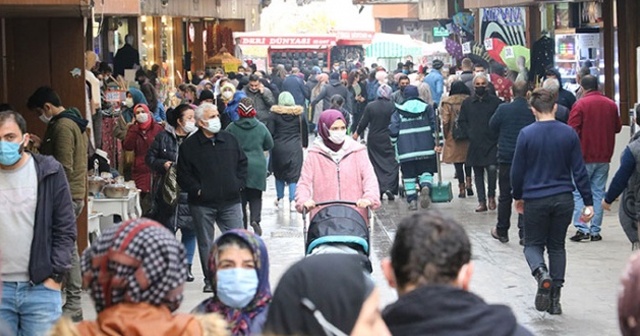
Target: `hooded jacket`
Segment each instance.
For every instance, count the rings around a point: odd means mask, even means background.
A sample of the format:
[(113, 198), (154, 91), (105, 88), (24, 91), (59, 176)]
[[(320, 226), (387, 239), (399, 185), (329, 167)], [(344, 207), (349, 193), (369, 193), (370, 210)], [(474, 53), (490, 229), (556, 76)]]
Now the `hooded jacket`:
[(385, 308), (382, 315), (393, 336), (407, 335), (454, 336), (471, 336), (480, 335), (503, 336), (526, 336), (534, 335), (519, 324), (510, 308), (500, 305), (490, 305), (484, 302), (481, 298), (470, 292), (450, 286), (436, 285), (427, 285), (416, 289), (402, 296), (394, 303)]
[(553, 68), (546, 71), (552, 71), (558, 80), (560, 84), (557, 103), (566, 107), (571, 110), (576, 102), (576, 96), (571, 92), (565, 89), (564, 90), (562, 78), (558, 70)]
[(324, 110), (330, 109), (331, 105), (331, 99), (335, 94), (342, 96), (346, 104), (348, 97), (348, 90), (339, 80), (331, 79), (328, 84), (323, 87), (320, 93), (310, 104), (313, 108), (320, 100), (323, 100), (323, 106)]
[(431, 106), (418, 98), (410, 98), (401, 105), (396, 105), (396, 110), (391, 118), (391, 123), (389, 127), (391, 142), (396, 145), (398, 159), (400, 163), (419, 160), (429, 159), (435, 157), (435, 137), (436, 127), (435, 112)]
[(75, 108), (69, 108), (52, 118), (47, 127), (40, 150), (43, 155), (51, 155), (59, 162), (63, 165), (69, 184), (73, 200), (84, 200), (86, 192), (86, 182), (88, 157), (87, 145), (88, 137), (85, 131), (89, 122), (82, 118), (80, 112)]
[[(237, 111), (239, 103), (242, 98), (247, 97), (244, 91), (236, 91), (232, 99), (226, 105), (224, 109), (218, 111), (223, 111), (221, 119), (222, 121), (222, 127), (226, 129), (232, 122), (239, 120), (239, 116)], [(224, 104), (221, 99), (217, 102), (219, 103), (221, 102)]]
[(273, 137), (274, 145), (271, 155), (271, 165), (270, 169), (274, 174), (277, 179), (290, 183), (296, 183), (299, 179), (303, 161), (303, 148), (308, 147), (308, 126), (303, 113), (303, 108), (300, 106), (288, 106), (276, 105), (271, 108), (271, 113), (268, 120), (267, 125), (269, 131)]
[(310, 98), (310, 94), (311, 90), (307, 87), (302, 79), (295, 74), (291, 74), (284, 79), (282, 86), (282, 92), (289, 92), (294, 98), (296, 105), (304, 106), (305, 100)]
[(267, 166), (264, 152), (272, 149), (274, 144), (272, 137), (265, 125), (254, 118), (242, 118), (228, 126), (226, 130), (235, 136), (240, 146), (244, 152), (247, 158), (247, 171), (248, 173), (245, 186), (248, 188), (266, 191)]

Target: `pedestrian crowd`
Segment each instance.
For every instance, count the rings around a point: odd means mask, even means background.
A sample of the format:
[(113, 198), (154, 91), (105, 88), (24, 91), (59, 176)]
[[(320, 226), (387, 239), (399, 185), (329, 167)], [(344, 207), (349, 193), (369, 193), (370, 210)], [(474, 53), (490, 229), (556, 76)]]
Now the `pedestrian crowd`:
[[(571, 222), (577, 228), (570, 241), (602, 241), (602, 215), (624, 191), (636, 196), (640, 187), (640, 137), (634, 136), (622, 155), (622, 164), (607, 191), (606, 184), (617, 133), (622, 129), (616, 104), (598, 91), (598, 78), (586, 74), (580, 78), (581, 99), (563, 88), (559, 72), (550, 68), (538, 89), (520, 80), (497, 91), (484, 67), (465, 58), (458, 73), (436, 60), (416, 74), (410, 62), (400, 64), (394, 74), (377, 65), (324, 72), (318, 67), (303, 69), (275, 66), (270, 74), (240, 65), (237, 72), (225, 74), (222, 70), (198, 72), (192, 82), (180, 85), (168, 109), (155, 91), (153, 75), (139, 69), (136, 84), (129, 87), (112, 132), (129, 158), (129, 166), (98, 166), (101, 149), (95, 120), (75, 107), (64, 107), (58, 94), (49, 87), (38, 88), (25, 105), (47, 125), (43, 140), (32, 134), (23, 115), (5, 104), (0, 110), (0, 271), (1, 282), (0, 335), (532, 335), (506, 306), (488, 304), (468, 289), (474, 271), (469, 238), (461, 224), (430, 208), (440, 162), (454, 164), (459, 198), (477, 197), (477, 213), (497, 210), (496, 225), (486, 233), (502, 243), (508, 243), (513, 208), (517, 213), (518, 240), (536, 285), (535, 310), (562, 315), (561, 290), (565, 282), (566, 261), (565, 238)], [(132, 178), (139, 193), (143, 217), (122, 222), (102, 232), (85, 251), (77, 251), (77, 221), (85, 206), (88, 175), (93, 169)], [(288, 268), (273, 291), (269, 279), (269, 252), (263, 240), (262, 211), (264, 206), (310, 216), (309, 234), (321, 232), (316, 223), (324, 221), (333, 233), (306, 242), (309, 255)], [(370, 211), (403, 196), (411, 214), (400, 221), (389, 256), (382, 261), (382, 274), (400, 298), (380, 312), (380, 294), (362, 260), (369, 258), (369, 236), (356, 237), (350, 220), (369, 222)], [(639, 262), (635, 255), (623, 277), (619, 305), (620, 325), (624, 335), (637, 335)], [(188, 314), (176, 313), (182, 301), (185, 282), (195, 282), (192, 266), (196, 248), (203, 273), (203, 301)], [(84, 321), (80, 298), (83, 287), (90, 293), (98, 318), (94, 321)], [(269, 175), (274, 176), (277, 197), (274, 205), (262, 203)], [(96, 79), (105, 90), (113, 80), (109, 67), (100, 66)], [(640, 246), (636, 228), (633, 247)], [(346, 210), (329, 203), (345, 202)], [(215, 237), (215, 225), (223, 234)], [(89, 64), (97, 62), (88, 53)]]

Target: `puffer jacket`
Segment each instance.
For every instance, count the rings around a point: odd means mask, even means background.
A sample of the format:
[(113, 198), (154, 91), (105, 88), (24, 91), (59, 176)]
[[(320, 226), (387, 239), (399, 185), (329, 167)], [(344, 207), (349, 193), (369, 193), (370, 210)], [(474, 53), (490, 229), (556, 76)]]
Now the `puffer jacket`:
[[(175, 130), (171, 125), (167, 124), (164, 131), (158, 134), (148, 151), (145, 162), (149, 166), (156, 177), (154, 180), (161, 181), (167, 171), (163, 165), (168, 161), (176, 164), (178, 156), (178, 149), (181, 142), (176, 135)], [(162, 196), (162, 188), (158, 187), (156, 192), (155, 200), (159, 207), (158, 218), (155, 218), (168, 228), (175, 231), (177, 228), (184, 229), (191, 229), (193, 220), (188, 205), (188, 194), (185, 192), (181, 192), (178, 201), (177, 205), (174, 209), (165, 203)]]
[(391, 123), (389, 127), (391, 140), (396, 146), (399, 163), (419, 160), (423, 160), (435, 157), (435, 144), (436, 126), (435, 113), (431, 105), (427, 104), (418, 98), (411, 98), (401, 105), (396, 105), (396, 110), (391, 118)]
[(151, 171), (145, 163), (147, 153), (157, 134), (163, 131), (163, 127), (159, 123), (152, 122), (151, 127), (145, 131), (139, 128), (139, 124), (137, 122), (129, 127), (123, 146), (124, 150), (130, 151), (134, 151), (135, 157), (132, 169), (132, 176), (138, 189), (140, 189), (143, 193), (147, 193), (151, 191), (152, 179)]
[[(338, 162), (334, 161), (329, 150), (323, 143), (319, 137), (309, 150), (303, 166), (296, 190), (296, 209), (302, 213), (304, 203), (310, 199), (317, 203), (337, 200), (355, 202), (360, 199), (370, 200), (372, 209), (377, 209), (380, 205), (380, 195), (378, 182), (372, 165), (369, 159), (366, 147), (349, 138), (345, 139), (342, 148), (339, 152), (342, 156)], [(367, 212), (363, 209), (358, 209), (363, 218), (367, 218)], [(320, 209), (316, 208), (311, 211), (311, 217)]]

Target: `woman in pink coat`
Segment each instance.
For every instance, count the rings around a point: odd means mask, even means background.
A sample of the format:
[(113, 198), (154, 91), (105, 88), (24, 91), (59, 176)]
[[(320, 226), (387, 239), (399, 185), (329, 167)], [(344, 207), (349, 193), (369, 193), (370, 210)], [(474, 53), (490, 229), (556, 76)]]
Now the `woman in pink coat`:
[[(337, 200), (355, 202), (364, 218), (367, 218), (365, 208), (370, 206), (373, 210), (380, 206), (378, 182), (367, 153), (366, 147), (346, 136), (346, 122), (341, 112), (336, 110), (325, 110), (321, 115), (318, 124), (318, 132), (319, 136), (309, 150), (303, 165), (296, 192), (296, 208), (301, 213), (304, 207), (312, 210), (317, 203)], [(313, 216), (318, 209), (313, 209), (310, 216)]]

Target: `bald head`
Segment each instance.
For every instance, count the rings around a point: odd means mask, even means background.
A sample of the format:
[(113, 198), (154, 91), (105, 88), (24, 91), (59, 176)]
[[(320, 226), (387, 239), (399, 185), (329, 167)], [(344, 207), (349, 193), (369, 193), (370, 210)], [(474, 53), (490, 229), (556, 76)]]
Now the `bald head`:
[(520, 80), (522, 81), (517, 81), (513, 84), (512, 89), (514, 97), (516, 97), (525, 98), (527, 94), (528, 90), (528, 83), (525, 81)]

